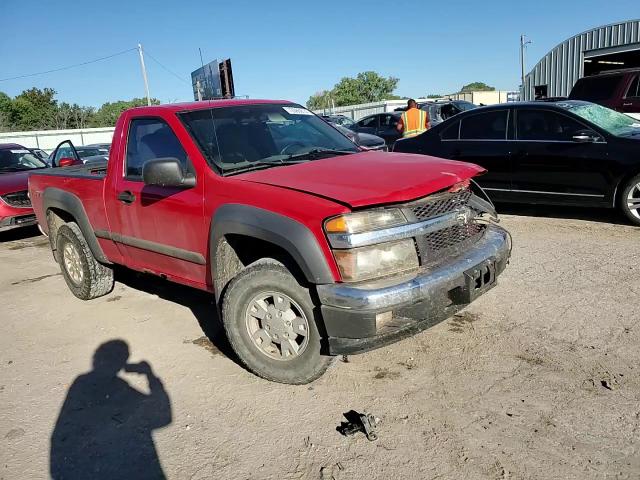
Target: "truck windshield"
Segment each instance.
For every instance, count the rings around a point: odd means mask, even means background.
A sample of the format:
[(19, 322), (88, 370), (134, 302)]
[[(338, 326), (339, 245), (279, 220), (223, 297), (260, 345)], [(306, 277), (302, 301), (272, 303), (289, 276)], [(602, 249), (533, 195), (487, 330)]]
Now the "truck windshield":
[(10, 149), (0, 149), (0, 173), (12, 172), (36, 169), (41, 168), (46, 168), (47, 166), (42, 160), (28, 150), (23, 148), (12, 148)]
[(353, 153), (359, 151), (357, 146), (343, 135), (308, 110), (296, 104), (253, 104), (249, 105), (229, 106), (187, 112), (180, 114), (181, 119), (199, 147), (202, 153), (211, 165), (215, 165), (223, 174), (288, 163), (320, 158), (340, 154)]
[(575, 104), (567, 103), (561, 105), (568, 109), (568, 110), (584, 119), (589, 121), (613, 135), (620, 136), (634, 136), (640, 134), (640, 121), (633, 118), (597, 104)]

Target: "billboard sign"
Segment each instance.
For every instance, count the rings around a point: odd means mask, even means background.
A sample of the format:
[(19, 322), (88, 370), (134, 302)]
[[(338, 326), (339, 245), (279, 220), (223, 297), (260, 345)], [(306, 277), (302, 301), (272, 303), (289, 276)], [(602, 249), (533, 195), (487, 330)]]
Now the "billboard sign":
[(222, 89), (221, 85), (219, 64), (218, 60), (214, 60), (191, 73), (192, 83), (195, 100), (210, 100), (217, 99), (222, 97)]

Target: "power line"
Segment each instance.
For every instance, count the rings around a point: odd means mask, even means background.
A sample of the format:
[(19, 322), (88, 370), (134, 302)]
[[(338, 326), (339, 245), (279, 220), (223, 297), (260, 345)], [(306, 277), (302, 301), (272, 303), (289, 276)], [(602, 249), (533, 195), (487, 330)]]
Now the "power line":
[(62, 71), (86, 65), (109, 59), (129, 52), (137, 50), (137, 48), (135, 47), (115, 53), (111, 55), (80, 63), (58, 68), (45, 71), (28, 74), (21, 75), (0, 79), (0, 82), (25, 78), (46, 74), (51, 73)]
[(149, 57), (156, 63), (166, 71), (181, 81), (190, 85), (191, 85), (191, 83), (181, 76), (177, 74), (165, 66), (152, 55), (150, 54), (148, 50), (144, 50), (148, 57)]

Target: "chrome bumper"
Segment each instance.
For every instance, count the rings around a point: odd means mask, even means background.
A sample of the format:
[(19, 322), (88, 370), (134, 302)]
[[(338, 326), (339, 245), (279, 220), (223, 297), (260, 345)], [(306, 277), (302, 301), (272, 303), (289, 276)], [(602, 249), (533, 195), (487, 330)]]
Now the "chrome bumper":
[[(435, 268), (425, 269), (400, 278), (395, 277), (376, 281), (357, 284), (340, 283), (316, 286), (321, 305), (347, 311), (356, 310), (361, 312), (390, 310), (428, 299), (460, 281), (466, 271), (490, 259), (500, 266), (506, 265), (511, 249), (510, 240), (506, 231), (499, 227), (491, 225), (480, 240), (459, 256)], [(495, 274), (501, 273), (503, 268)]]

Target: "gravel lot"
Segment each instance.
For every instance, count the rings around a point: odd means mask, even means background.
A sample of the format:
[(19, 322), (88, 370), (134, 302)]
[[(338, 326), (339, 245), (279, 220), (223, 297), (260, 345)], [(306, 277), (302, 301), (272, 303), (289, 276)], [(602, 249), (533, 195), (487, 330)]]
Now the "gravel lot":
[[(498, 286), (459, 315), (415, 337), (377, 351), (336, 362), (326, 375), (310, 386), (295, 387), (266, 382), (245, 371), (233, 359), (217, 324), (208, 295), (144, 276), (120, 271), (112, 294), (90, 302), (78, 301), (68, 290), (49, 251), (47, 240), (35, 231), (0, 233), (0, 318), (0, 479), (48, 478), (53, 434), (53, 462), (62, 466), (67, 455), (83, 451), (86, 465), (118, 465), (124, 478), (142, 478), (160, 473), (175, 479), (244, 478), (267, 479), (640, 479), (640, 310), (640, 229), (624, 225), (613, 213), (509, 207), (502, 222), (514, 235), (515, 248), (511, 263)], [(144, 374), (119, 372), (121, 380), (104, 381), (94, 374), (82, 377), (71, 390), (75, 378), (92, 370), (92, 355), (102, 343), (120, 339), (129, 346), (131, 364), (146, 360), (155, 373), (149, 383)], [(343, 413), (352, 409), (370, 412), (381, 418), (378, 442), (369, 442), (361, 435), (345, 438), (335, 432)], [(96, 405), (96, 398), (111, 395), (118, 399), (115, 412)], [(78, 478), (115, 478), (101, 470)], [(99, 441), (86, 443), (81, 434), (95, 432)], [(103, 348), (117, 349), (123, 343), (112, 343)], [(74, 398), (61, 410), (69, 392)], [(107, 359), (117, 364), (117, 352)], [(160, 463), (154, 466), (154, 446)]]

